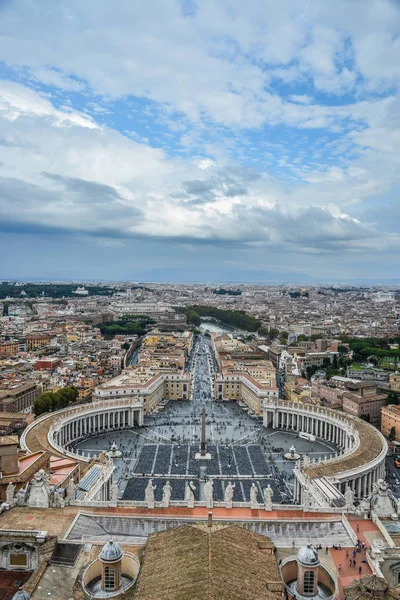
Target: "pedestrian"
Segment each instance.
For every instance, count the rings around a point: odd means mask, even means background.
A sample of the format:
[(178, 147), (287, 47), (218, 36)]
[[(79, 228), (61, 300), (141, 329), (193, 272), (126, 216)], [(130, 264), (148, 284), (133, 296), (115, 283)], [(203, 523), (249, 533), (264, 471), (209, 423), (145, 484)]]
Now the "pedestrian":
[(338, 570), (341, 571), (342, 567), (341, 563), (339, 563)]
[(347, 549), (346, 551), (346, 558), (350, 557), (349, 556), (349, 553)]
[(357, 560), (353, 559), (353, 564), (354, 568), (356, 565), (356, 561)]
[(360, 575), (362, 572), (362, 566), (360, 565), (358, 570)]
[(350, 558), (349, 563), (349, 567), (353, 566), (352, 565), (352, 561)]
[(359, 533), (360, 529), (359, 531), (359, 526), (358, 523), (356, 529), (357, 533)]

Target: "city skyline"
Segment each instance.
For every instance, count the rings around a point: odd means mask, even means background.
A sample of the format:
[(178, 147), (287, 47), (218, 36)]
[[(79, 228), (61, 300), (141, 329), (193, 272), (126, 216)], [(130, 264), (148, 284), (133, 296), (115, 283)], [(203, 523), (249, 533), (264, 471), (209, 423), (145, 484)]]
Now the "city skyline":
[(102, 0), (81, 3), (71, 0), (61, 3), (0, 1), (0, 279), (11, 279), (284, 283), (310, 284), (334, 281), (394, 282), (399, 254), (399, 153), (400, 7), (392, 0), (296, 2), (234, 1), (154, 0), (136, 5), (120, 0), (111, 6)]

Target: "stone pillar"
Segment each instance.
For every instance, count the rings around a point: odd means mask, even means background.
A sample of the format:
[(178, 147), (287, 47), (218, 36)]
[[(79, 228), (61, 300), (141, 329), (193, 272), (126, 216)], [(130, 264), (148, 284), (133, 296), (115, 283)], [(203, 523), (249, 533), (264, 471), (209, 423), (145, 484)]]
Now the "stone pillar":
[(358, 498), (361, 498), (361, 477), (358, 477), (356, 481), (357, 495)]

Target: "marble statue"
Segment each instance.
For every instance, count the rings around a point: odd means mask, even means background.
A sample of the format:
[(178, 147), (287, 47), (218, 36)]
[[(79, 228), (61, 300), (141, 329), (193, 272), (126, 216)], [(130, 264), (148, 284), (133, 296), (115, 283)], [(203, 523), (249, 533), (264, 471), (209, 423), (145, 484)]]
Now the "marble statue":
[(52, 502), (52, 507), (60, 508), (64, 508), (65, 506), (65, 501), (62, 494), (62, 490), (59, 488), (54, 491)]
[(23, 506), (26, 504), (27, 494), (27, 489), (28, 485), (24, 488), (20, 488), (17, 493), (16, 496), (16, 502), (17, 506)]
[(207, 508), (213, 508), (213, 482), (210, 478), (204, 485), (204, 492), (206, 500), (206, 504)]
[(188, 485), (187, 483), (185, 494), (185, 499), (187, 503), (188, 508), (194, 508), (195, 497), (194, 496), (194, 490), (196, 489), (193, 483), (193, 481), (190, 481)]
[(303, 509), (305, 510), (311, 507), (312, 503), (311, 495), (309, 490), (308, 488), (304, 488), (303, 491), (303, 500), (302, 505), (303, 503)]
[(29, 496), (27, 502), (28, 507), (44, 508), (48, 508), (50, 503), (49, 501), (50, 493), (50, 486), (48, 477), (42, 468), (33, 477), (30, 484), (30, 491)]
[(303, 468), (305, 469), (309, 467), (311, 462), (310, 459), (311, 458), (307, 455), (304, 455), (303, 460)]
[(6, 502), (11, 505), (15, 504), (14, 503), (14, 495), (16, 487), (12, 482), (10, 482), (7, 487), (6, 490)]
[(257, 509), (258, 507), (257, 497), (258, 491), (256, 484), (253, 482), (251, 487), (250, 490), (250, 507), (253, 509)]
[(235, 485), (230, 482), (229, 482), (225, 489), (225, 493), (224, 497), (225, 505), (226, 508), (232, 508), (232, 504), (234, 491)]
[(353, 510), (354, 508), (354, 492), (348, 485), (347, 487), (344, 496), (345, 496), (346, 504), (346, 508), (349, 510)]
[(165, 485), (163, 487), (163, 494), (162, 503), (163, 507), (168, 508), (170, 504), (170, 501), (172, 492), (172, 488), (169, 481), (167, 481)]
[(111, 501), (113, 502), (117, 502), (118, 499), (119, 489), (118, 483), (114, 481), (111, 485)]
[(398, 506), (397, 501), (390, 489), (386, 481), (379, 479), (373, 487), (373, 491), (370, 498), (370, 503), (371, 509), (379, 518), (392, 518), (398, 514), (399, 507)]
[(0, 504), (0, 514), (1, 514), (10, 508), (10, 504), (6, 502), (4, 502)]
[(66, 487), (67, 502), (70, 504), (71, 503), (75, 501), (76, 497), (76, 486), (73, 480), (74, 479), (70, 479)]
[(154, 496), (154, 490), (155, 490), (157, 486), (153, 486), (152, 481), (152, 479), (150, 479), (146, 488), (145, 493), (145, 499), (147, 504), (147, 508), (151, 508), (150, 509), (154, 508), (155, 503)]
[(267, 511), (271, 511), (272, 509), (272, 501), (273, 491), (269, 483), (268, 485), (263, 491), (265, 510)]

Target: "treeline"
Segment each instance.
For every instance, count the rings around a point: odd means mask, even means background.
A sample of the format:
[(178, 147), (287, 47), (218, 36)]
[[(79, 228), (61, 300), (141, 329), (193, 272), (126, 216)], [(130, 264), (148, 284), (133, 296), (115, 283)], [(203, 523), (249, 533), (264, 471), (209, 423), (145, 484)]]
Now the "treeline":
[(36, 416), (38, 416), (44, 413), (51, 412), (67, 407), (70, 404), (76, 401), (78, 397), (78, 390), (72, 386), (63, 388), (56, 392), (46, 392), (34, 401), (33, 406), (33, 411)]
[(199, 325), (201, 321), (200, 317), (212, 317), (224, 324), (250, 332), (256, 332), (261, 326), (261, 321), (255, 318), (241, 310), (227, 310), (211, 307), (198, 305), (194, 305), (186, 309), (187, 320), (189, 324)]
[[(7, 297), (16, 298), (33, 297), (35, 298), (43, 296), (54, 298), (71, 297), (79, 297), (73, 293), (77, 288), (79, 284), (44, 284), (28, 283), (16, 286), (14, 282), (0, 282), (0, 300)], [(89, 295), (113, 295), (113, 289), (105, 286), (85, 286), (89, 293)], [(26, 294), (21, 296), (22, 291)]]
[(378, 360), (387, 357), (391, 357), (400, 361), (400, 349), (391, 349), (389, 344), (400, 344), (400, 336), (396, 336), (391, 338), (371, 338), (355, 339), (347, 338), (342, 341), (348, 343), (350, 348), (353, 352), (353, 360), (356, 362), (364, 360), (371, 356), (375, 356)]
[(154, 325), (156, 321), (145, 315), (123, 315), (118, 320), (99, 324), (96, 325), (105, 337), (113, 337), (116, 335), (135, 335), (142, 336), (146, 334), (150, 326)]
[(304, 292), (297, 291), (293, 292), (289, 292), (289, 296), (292, 298), (307, 297), (307, 298), (309, 297), (309, 293), (306, 291)]
[(213, 290), (213, 294), (219, 295), (223, 295), (238, 296), (242, 294), (242, 291), (240, 290), (229, 290), (222, 288), (218, 288), (220, 289), (215, 289)]

